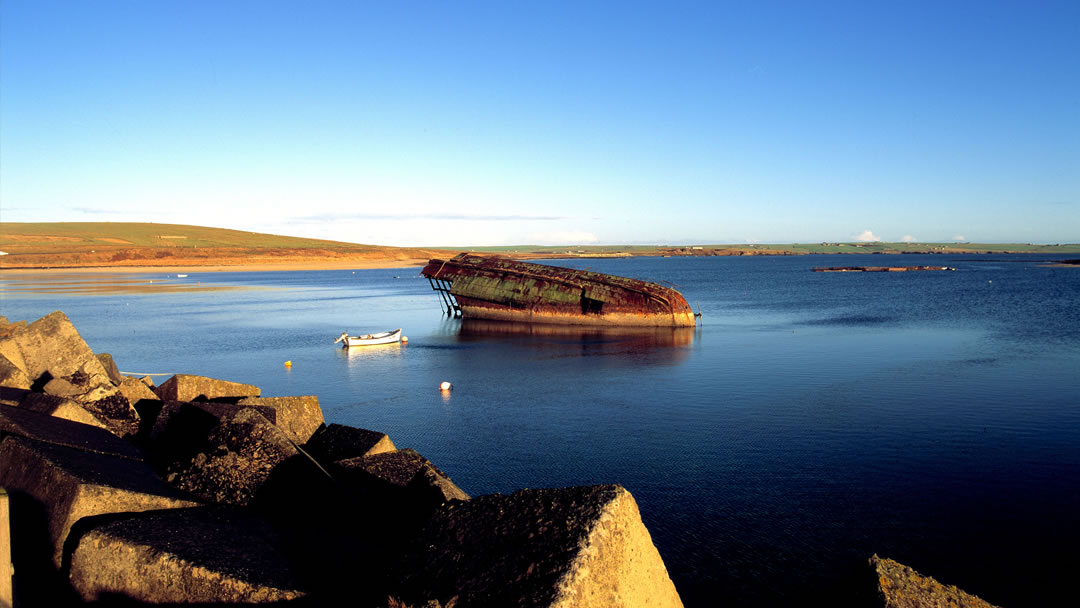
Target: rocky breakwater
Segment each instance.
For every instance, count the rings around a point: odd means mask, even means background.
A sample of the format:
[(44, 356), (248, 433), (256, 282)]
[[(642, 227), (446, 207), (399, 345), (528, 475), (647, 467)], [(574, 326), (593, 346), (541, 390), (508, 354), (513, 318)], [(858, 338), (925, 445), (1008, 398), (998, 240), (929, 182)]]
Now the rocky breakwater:
[(524, 491), (472, 498), (415, 450), (398, 449), (385, 433), (325, 423), (316, 396), (263, 397), (256, 386), (181, 374), (161, 384), (121, 375), (109, 355), (93, 353), (61, 311), (31, 323), (0, 320), (0, 487), (8, 492), (10, 511), (10, 548), (0, 533), (0, 551), (12, 551), (15, 606), (268, 603), (309, 606), (681, 606), (681, 602), (631, 496), (619, 485)]

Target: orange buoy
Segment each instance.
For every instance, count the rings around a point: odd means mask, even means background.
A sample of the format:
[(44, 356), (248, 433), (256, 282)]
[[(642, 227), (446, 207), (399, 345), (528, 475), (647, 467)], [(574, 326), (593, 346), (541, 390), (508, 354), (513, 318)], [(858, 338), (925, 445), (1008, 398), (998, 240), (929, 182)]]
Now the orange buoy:
[(453, 386), (450, 382), (445, 381), (440, 384), (440, 390), (443, 391), (448, 391), (452, 390)]

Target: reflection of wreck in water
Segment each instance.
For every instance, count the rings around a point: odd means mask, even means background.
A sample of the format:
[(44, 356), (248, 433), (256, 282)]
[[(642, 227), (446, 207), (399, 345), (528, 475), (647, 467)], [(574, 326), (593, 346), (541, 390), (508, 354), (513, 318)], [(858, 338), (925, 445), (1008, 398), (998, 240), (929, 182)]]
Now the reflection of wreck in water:
[(666, 347), (687, 346), (693, 343), (696, 331), (693, 327), (660, 327), (640, 326), (626, 327), (517, 323), (476, 319), (462, 319), (458, 335), (467, 338), (481, 338), (491, 336), (509, 336), (534, 338), (559, 342), (602, 342), (632, 344), (647, 347)]
[[(542, 358), (583, 357), (598, 356), (606, 360), (605, 366), (636, 366), (643, 363), (680, 364), (689, 354), (697, 331), (695, 327), (615, 326), (595, 326), (513, 322), (465, 318), (458, 325), (457, 337), (460, 342), (475, 344), (498, 344), (501, 348), (524, 349), (543, 353)], [(506, 354), (510, 358), (516, 355)]]
[(497, 258), (475, 256), (462, 253), (448, 260), (431, 259), (421, 272), (441, 295), (447, 311), (469, 318), (579, 325), (694, 327), (697, 321), (693, 312), (679, 291), (644, 281), (591, 272)]

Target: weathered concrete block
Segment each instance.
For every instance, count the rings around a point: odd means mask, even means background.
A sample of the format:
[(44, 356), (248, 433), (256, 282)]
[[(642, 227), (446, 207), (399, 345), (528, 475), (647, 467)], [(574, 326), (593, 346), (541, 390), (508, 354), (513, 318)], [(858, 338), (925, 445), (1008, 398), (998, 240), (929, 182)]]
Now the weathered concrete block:
[(205, 400), (228, 398), (259, 397), (261, 391), (257, 386), (199, 376), (183, 374), (177, 374), (153, 390), (160, 399), (166, 401), (194, 401), (198, 399)]
[(44, 512), (45, 532), (53, 547), (52, 556), (55, 566), (60, 567), (65, 543), (73, 525), (83, 517), (108, 513), (129, 512), (194, 506), (199, 504), (182, 496), (162, 481), (146, 463), (131, 459), (80, 450), (21, 437), (7, 436), (0, 443), (0, 460), (6, 464), (0, 468), (0, 484), (13, 494), (17, 492), (35, 501)]
[(0, 334), (0, 355), (30, 378), (27, 367), (15, 337), (18, 332), (23, 330), (25, 326), (13, 329), (13, 325), (9, 325), (6, 331)]
[[(122, 437), (132, 437), (139, 431), (139, 417), (137, 412), (122, 395), (116, 394), (97, 400), (81, 402), (74, 398), (63, 397), (56, 395), (30, 392), (26, 394), (19, 406), (36, 412), (104, 428)], [(58, 381), (53, 379), (50, 384)]]
[(103, 429), (107, 428), (104, 422), (98, 419), (82, 405), (71, 399), (41, 393), (31, 392), (26, 394), (20, 402), (19, 407), (35, 412), (80, 423), (99, 427)]
[[(27, 376), (35, 380), (47, 371), (54, 377), (66, 377), (81, 369), (89, 373), (106, 375), (105, 370), (97, 360), (89, 347), (63, 312), (56, 311), (11, 334), (22, 357)], [(19, 366), (19, 361), (9, 358), (12, 362)]]
[(96, 357), (108, 376), (113, 385), (118, 386), (123, 382), (125, 378), (120, 372), (111, 354), (105, 353), (97, 353)]
[(322, 411), (316, 396), (261, 397), (248, 397), (240, 400), (237, 405), (255, 405), (271, 407), (276, 411), (276, 417), (275, 424), (287, 434), (297, 445), (306, 443), (312, 436), (324, 423), (324, 419)]
[(7, 608), (14, 606), (13, 574), (12, 570), (9, 496), (4, 488), (0, 487), (0, 607)]
[(993, 605), (954, 586), (946, 586), (929, 577), (924, 576), (910, 568), (890, 559), (882, 559), (875, 555), (870, 558), (870, 565), (875, 569), (880, 605), (885, 608), (995, 608)]
[(316, 431), (303, 447), (306, 452), (321, 462), (328, 463), (358, 457), (394, 451), (396, 448), (388, 436), (384, 433), (333, 423)]
[(117, 391), (122, 395), (134, 406), (143, 400), (150, 400), (154, 401), (158, 400), (157, 395), (144, 383), (140, 380), (133, 378), (124, 377), (118, 386)]
[(18, 407), (22, 399), (30, 392), (28, 389), (16, 388), (0, 386), (0, 404), (14, 407)]
[(85, 601), (95, 601), (111, 594), (146, 603), (215, 603), (230, 604), (276, 602), (304, 597), (307, 592), (291, 571), (287, 559), (277, 550), (281, 543), (272, 527), (249, 511), (217, 508), (192, 508), (139, 513), (93, 525), (81, 536), (72, 556), (69, 581)]
[[(149, 428), (142, 443), (153, 461), (163, 468), (186, 463), (199, 452), (211, 452), (219, 446), (209, 443), (210, 432), (225, 418), (230, 418), (245, 408), (233, 404), (208, 402), (165, 402), (144, 400), (140, 402), (147, 418)], [(274, 423), (276, 410), (263, 406), (247, 406), (258, 411)]]
[(143, 460), (142, 451), (129, 442), (100, 427), (76, 422), (32, 411), (25, 408), (0, 405), (0, 440), (7, 434), (98, 453), (107, 454), (137, 460)]
[(44, 394), (71, 399), (78, 395), (81, 395), (85, 390), (62, 378), (53, 378), (44, 385), (41, 390)]
[(526, 490), (509, 495), (480, 496), (464, 502), (448, 502), (434, 515), (402, 567), (401, 593), (390, 593), (416, 605), (433, 599), (445, 603), (457, 597), (457, 608), (473, 606), (521, 606), (578, 607), (683, 606), (677, 592), (642, 520), (633, 497), (621, 486), (610, 485), (549, 490)]
[(420, 525), (435, 508), (449, 500), (468, 500), (469, 496), (451, 481), (449, 477), (413, 449), (405, 449), (337, 461), (330, 468), (331, 474), (347, 490), (361, 497), (373, 517), (383, 519), (398, 527), (406, 528)]
[(29, 389), (32, 384), (31, 380), (25, 371), (11, 361), (5, 356), (0, 353), (0, 386), (7, 387), (25, 389)]
[(300, 451), (284, 432), (251, 407), (242, 407), (235, 415), (222, 417), (207, 435), (206, 445), (211, 447), (210, 452), (200, 452), (187, 462), (179, 462), (169, 467), (168, 480), (179, 488), (211, 502), (241, 506), (251, 504), (279, 467), (289, 461), (300, 467), (302, 471), (290, 471), (290, 475), (327, 477), (314, 461)]

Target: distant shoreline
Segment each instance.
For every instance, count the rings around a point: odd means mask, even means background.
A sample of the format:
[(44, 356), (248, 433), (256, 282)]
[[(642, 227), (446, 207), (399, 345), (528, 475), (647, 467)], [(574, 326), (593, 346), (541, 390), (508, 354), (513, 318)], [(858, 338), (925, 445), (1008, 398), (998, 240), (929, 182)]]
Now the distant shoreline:
[(23, 274), (54, 273), (133, 273), (159, 273), (176, 274), (222, 272), (258, 272), (281, 271), (368, 269), (403, 268), (419, 267), (429, 262), (427, 257), (398, 260), (314, 260), (308, 262), (256, 263), (239, 263), (235, 264), (221, 263), (202, 265), (184, 265), (168, 266), (156, 265), (138, 266), (132, 265), (100, 266), (4, 267), (0, 265), (0, 273)]
[[(147, 274), (152, 273), (179, 274), (233, 272), (315, 271), (324, 270), (360, 270), (423, 267), (431, 258), (418, 258), (386, 259), (336, 259), (314, 258), (310, 260), (294, 260), (278, 262), (244, 262), (230, 263), (226, 261), (202, 264), (156, 265), (105, 265), (0, 267), (0, 274), (58, 274), (62, 273), (103, 274), (127, 273), (132, 274)], [(505, 255), (510, 258), (524, 260), (551, 259), (620, 259), (634, 257), (750, 257), (799, 256), (808, 254), (791, 252), (743, 254), (677, 254), (651, 252), (610, 254), (600, 253), (567, 254), (563, 253), (518, 253), (510, 255), (485, 252), (489, 255)], [(1078, 267), (1075, 260), (1065, 260), (1048, 264), (1061, 267)], [(1040, 253), (1016, 252), (991, 252), (995, 255), (1037, 255)], [(959, 255), (986, 254), (982, 252), (950, 252), (944, 255)], [(847, 256), (854, 253), (819, 253), (816, 255)], [(928, 252), (923, 255), (943, 255)], [(886, 253), (890, 256), (899, 255), (895, 253)]]

